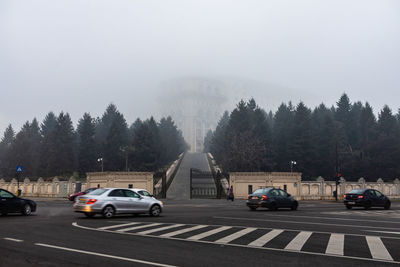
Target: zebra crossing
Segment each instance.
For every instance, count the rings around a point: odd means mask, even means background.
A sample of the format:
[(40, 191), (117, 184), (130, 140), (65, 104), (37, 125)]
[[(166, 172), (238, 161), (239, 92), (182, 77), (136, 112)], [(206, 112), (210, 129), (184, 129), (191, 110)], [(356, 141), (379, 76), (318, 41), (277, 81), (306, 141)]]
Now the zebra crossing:
[(400, 253), (397, 251), (400, 246), (400, 238), (334, 233), (316, 232), (295, 230), (232, 226), (193, 224), (185, 224), (141, 222), (132, 222), (128, 223), (118, 224), (89, 229), (94, 230), (112, 232), (123, 234), (146, 236), (179, 240), (199, 242), (252, 248), (277, 250), (321, 255), (354, 258), (357, 259), (388, 262), (400, 264)]
[(390, 218), (400, 218), (400, 210), (366, 210), (360, 209), (358, 210), (354, 210), (338, 211), (326, 212), (322, 212), (322, 214), (346, 216), (372, 216), (370, 217), (379, 216), (384, 216)]

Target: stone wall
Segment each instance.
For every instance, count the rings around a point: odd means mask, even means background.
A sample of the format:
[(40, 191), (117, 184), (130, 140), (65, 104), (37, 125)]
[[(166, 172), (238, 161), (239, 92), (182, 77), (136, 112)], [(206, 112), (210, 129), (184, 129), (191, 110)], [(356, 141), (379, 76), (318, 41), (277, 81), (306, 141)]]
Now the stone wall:
[[(23, 182), (19, 181), (19, 187), (22, 191), (22, 196), (31, 197), (66, 197), (70, 194), (74, 192), (76, 187), (77, 182), (72, 178), (67, 181), (63, 181), (55, 178), (49, 181), (44, 181), (41, 177), (36, 181), (32, 181), (31, 182), (29, 178), (25, 178)], [(4, 179), (0, 179), (0, 188), (7, 190), (13, 193), (16, 193), (18, 188), (18, 181), (15, 179), (13, 179), (9, 182), (6, 183)], [(82, 190), (85, 190), (87, 184), (83, 183), (82, 186)]]

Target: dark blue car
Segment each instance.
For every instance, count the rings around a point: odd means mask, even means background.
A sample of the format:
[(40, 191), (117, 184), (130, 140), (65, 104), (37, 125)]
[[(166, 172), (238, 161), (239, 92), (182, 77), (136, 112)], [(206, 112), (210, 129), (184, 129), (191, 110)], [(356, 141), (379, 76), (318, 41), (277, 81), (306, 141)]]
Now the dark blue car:
[(293, 210), (297, 210), (298, 202), (289, 194), (283, 190), (276, 188), (262, 188), (254, 191), (252, 194), (248, 195), (247, 205), (251, 210), (255, 210), (260, 207), (267, 208), (272, 210), (276, 210), (279, 208), (289, 208)]
[(24, 215), (30, 215), (31, 213), (36, 211), (36, 204), (34, 201), (26, 199), (21, 198), (16, 196), (10, 192), (6, 190), (2, 189), (0, 189), (0, 214), (2, 215), (6, 215), (9, 213), (21, 213)]
[(390, 209), (391, 203), (390, 199), (386, 196), (380, 192), (374, 189), (355, 189), (344, 195), (344, 204), (348, 210), (354, 207), (363, 207), (366, 209), (373, 207), (382, 207), (385, 209)]

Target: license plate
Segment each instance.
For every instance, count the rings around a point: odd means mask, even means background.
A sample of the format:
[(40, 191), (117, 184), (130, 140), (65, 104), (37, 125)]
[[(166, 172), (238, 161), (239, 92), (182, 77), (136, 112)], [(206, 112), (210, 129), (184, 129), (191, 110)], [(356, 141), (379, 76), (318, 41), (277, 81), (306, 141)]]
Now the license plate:
[(78, 202), (82, 203), (86, 202), (86, 199), (82, 198), (78, 200), (80, 201)]
[(348, 204), (355, 204), (355, 202), (348, 202)]
[(258, 199), (258, 197), (254, 197), (253, 195), (252, 199)]

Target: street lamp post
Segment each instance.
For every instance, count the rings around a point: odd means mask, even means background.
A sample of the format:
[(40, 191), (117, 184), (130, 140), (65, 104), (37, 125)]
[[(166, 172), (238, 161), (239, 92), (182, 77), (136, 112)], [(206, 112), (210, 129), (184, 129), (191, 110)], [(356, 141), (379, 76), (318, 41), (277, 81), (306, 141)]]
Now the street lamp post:
[(293, 171), (293, 165), (296, 165), (297, 163), (297, 162), (292, 160), (291, 162), (290, 160), (290, 166), (291, 174)]
[(101, 162), (101, 172), (104, 172), (103, 162), (103, 158), (98, 158), (97, 161), (100, 162)]

